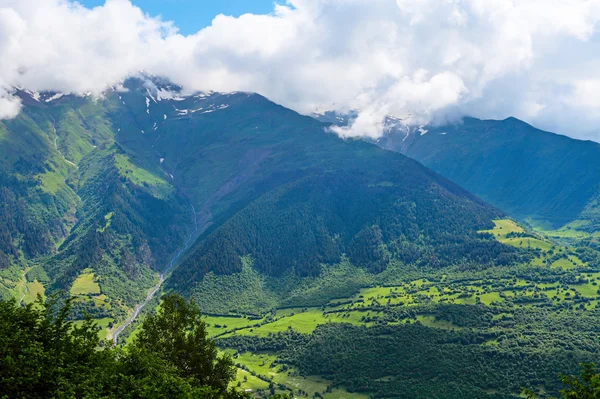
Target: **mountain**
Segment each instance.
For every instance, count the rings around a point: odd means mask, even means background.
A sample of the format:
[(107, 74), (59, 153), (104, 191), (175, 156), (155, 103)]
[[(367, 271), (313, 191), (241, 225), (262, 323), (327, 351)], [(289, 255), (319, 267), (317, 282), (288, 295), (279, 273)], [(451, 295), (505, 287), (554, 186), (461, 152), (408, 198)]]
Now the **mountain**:
[(400, 152), (418, 161), (465, 188), (514, 217), (548, 230), (558, 229), (566, 225), (574, 229), (592, 233), (600, 227), (598, 208), (600, 165), (600, 144), (590, 141), (575, 140), (565, 136), (542, 131), (514, 118), (499, 121), (465, 118), (462, 123), (440, 127), (429, 126), (418, 129), (389, 129), (387, 134), (377, 143), (383, 148)]
[(124, 314), (156, 280), (154, 272), (164, 270), (190, 233), (194, 243), (169, 282), (171, 288), (191, 295), (206, 274), (229, 275), (241, 272), (244, 259), (252, 259), (254, 271), (267, 277), (288, 276), (300, 278), (320, 276), (322, 265), (338, 264), (347, 255), (351, 264), (379, 274), (393, 261), (425, 267), (507, 264), (519, 258), (515, 250), (477, 233), (493, 226), (491, 221), (503, 214), (452, 183), (402, 155), (383, 150), (359, 140), (343, 140), (325, 131), (326, 125), (275, 104), (255, 93), (200, 93), (184, 96), (176, 86), (160, 79), (130, 79), (99, 98), (56, 93), (18, 92), (25, 106), (18, 118), (0, 123), (3, 178), (4, 213), (10, 222), (2, 225), (2, 266), (11, 270), (12, 283), (7, 282), (4, 293), (19, 293), (18, 264), (32, 280), (42, 267), (49, 292), (61, 289), (79, 293), (80, 308), (99, 317)]
[[(156, 163), (169, 177), (173, 186), (193, 204), (198, 216), (198, 237), (167, 283), (167, 287), (194, 297), (207, 306), (200, 292), (206, 275), (231, 276), (243, 272), (244, 259), (251, 260), (253, 271), (266, 278), (286, 278), (296, 282), (301, 278), (319, 276), (324, 265), (338, 264), (346, 254), (352, 264), (376, 273), (384, 270), (391, 261), (431, 268), (459, 265), (474, 267), (515, 262), (519, 257), (515, 250), (480, 235), (478, 231), (492, 226), (491, 220), (503, 215), (467, 192), (406, 157), (358, 140), (345, 141), (325, 131), (326, 125), (275, 104), (255, 93), (208, 93), (159, 101), (147, 89), (131, 86), (129, 92), (119, 95), (130, 109), (137, 109), (138, 129), (122, 129), (117, 136), (120, 144), (136, 154), (140, 163)], [(273, 284), (266, 284), (264, 294), (271, 297)]]
[(42, 282), (49, 292), (58, 291), (77, 293), (76, 308), (82, 316), (84, 311), (98, 317), (112, 317), (123, 314), (143, 297), (156, 278), (153, 270), (162, 269), (169, 256), (180, 244), (191, 227), (191, 213), (188, 203), (156, 171), (139, 168), (129, 162), (129, 156), (116, 140), (117, 129), (113, 127), (111, 117), (117, 118), (124, 124), (135, 124), (135, 116), (124, 109), (116, 94), (100, 99), (70, 95), (28, 93), (19, 91), (25, 107), (16, 119), (0, 122), (0, 142), (3, 207), (0, 211), (5, 222), (1, 224), (0, 257), (4, 277), (0, 289), (2, 295), (33, 299)]

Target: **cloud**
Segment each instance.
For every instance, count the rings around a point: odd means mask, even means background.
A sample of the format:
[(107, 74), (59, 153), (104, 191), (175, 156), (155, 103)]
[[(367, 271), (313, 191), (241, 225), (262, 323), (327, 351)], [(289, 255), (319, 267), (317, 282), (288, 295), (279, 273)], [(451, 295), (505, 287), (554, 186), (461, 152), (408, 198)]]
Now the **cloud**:
[(104, 6), (89, 9), (68, 0), (0, 0), (0, 118), (14, 115), (18, 102), (7, 93), (15, 86), (37, 91), (99, 92), (140, 70), (165, 76), (189, 90), (255, 91), (304, 114), (317, 108), (360, 111), (352, 127), (336, 130), (341, 135), (379, 137), (384, 131), (382, 123), (387, 114), (403, 117), (410, 115), (412, 123), (442, 122), (464, 115), (491, 118), (519, 117), (540, 127), (578, 137), (600, 140), (600, 100), (600, 72), (598, 24), (600, 20), (600, 0), (290, 0), (284, 5), (275, 5), (270, 15), (216, 16), (211, 25), (190, 36), (179, 35), (173, 24), (148, 15), (127, 0), (107, 0)]
[(0, 95), (0, 120), (5, 119), (11, 119), (15, 117), (19, 114), (21, 106), (21, 102), (19, 98), (10, 95), (6, 92), (3, 97), (1, 92)]

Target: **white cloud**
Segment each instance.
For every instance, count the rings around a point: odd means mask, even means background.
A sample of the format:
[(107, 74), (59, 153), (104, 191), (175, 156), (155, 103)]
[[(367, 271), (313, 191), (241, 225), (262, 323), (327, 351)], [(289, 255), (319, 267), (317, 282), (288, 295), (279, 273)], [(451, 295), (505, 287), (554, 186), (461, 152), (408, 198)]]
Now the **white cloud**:
[(598, 23), (600, 19), (600, 0), (289, 0), (288, 5), (276, 5), (270, 15), (217, 16), (211, 26), (189, 36), (178, 35), (172, 24), (149, 16), (126, 0), (107, 0), (105, 6), (89, 9), (67, 0), (0, 0), (0, 118), (14, 115), (18, 103), (5, 92), (16, 86), (38, 91), (98, 92), (140, 70), (168, 77), (189, 90), (256, 91), (284, 105), (307, 114), (317, 108), (358, 109), (361, 113), (352, 127), (338, 130), (338, 134), (378, 136), (384, 132), (381, 123), (387, 113), (399, 116), (410, 115), (414, 123), (443, 120), (466, 114), (486, 118), (502, 118), (513, 115), (544, 128), (580, 137), (600, 139), (600, 103), (598, 95), (600, 72)]
[(8, 93), (4, 93), (4, 96), (2, 96), (2, 92), (0, 90), (0, 120), (5, 119), (11, 119), (15, 117), (19, 114), (21, 106), (21, 102), (19, 98), (8, 95)]

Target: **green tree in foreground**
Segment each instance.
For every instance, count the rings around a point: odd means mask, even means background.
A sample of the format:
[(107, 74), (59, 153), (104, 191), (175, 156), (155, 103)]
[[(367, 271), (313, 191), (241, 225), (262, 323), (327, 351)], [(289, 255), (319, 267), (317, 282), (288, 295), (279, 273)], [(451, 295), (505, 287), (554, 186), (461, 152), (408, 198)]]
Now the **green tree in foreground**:
[(190, 381), (197, 386), (208, 386), (220, 394), (226, 395), (229, 383), (235, 379), (236, 371), (232, 359), (228, 356), (219, 357), (215, 343), (207, 338), (206, 325), (201, 319), (199, 310), (193, 303), (189, 303), (179, 296), (171, 294), (164, 297), (160, 308), (157, 314), (148, 316), (143, 323), (141, 330), (133, 342), (133, 347), (158, 356), (177, 372), (180, 377)]
[[(595, 364), (582, 364), (582, 370), (579, 376), (573, 376), (561, 375), (560, 378), (561, 382), (567, 387), (560, 391), (561, 398), (566, 399), (596, 399), (600, 398), (600, 374), (597, 373)], [(525, 388), (523, 392), (527, 399), (536, 399), (540, 396)]]
[(236, 374), (230, 357), (219, 357), (213, 342), (207, 338), (204, 324), (201, 320), (197, 308), (179, 297), (170, 295), (165, 297), (159, 313), (146, 319), (134, 344), (126, 348), (102, 347), (95, 323), (88, 318), (80, 327), (68, 320), (71, 304), (69, 300), (61, 308), (54, 299), (44, 303), (40, 300), (23, 308), (14, 300), (0, 302), (0, 398), (181, 398), (232, 399), (246, 397), (228, 387)]

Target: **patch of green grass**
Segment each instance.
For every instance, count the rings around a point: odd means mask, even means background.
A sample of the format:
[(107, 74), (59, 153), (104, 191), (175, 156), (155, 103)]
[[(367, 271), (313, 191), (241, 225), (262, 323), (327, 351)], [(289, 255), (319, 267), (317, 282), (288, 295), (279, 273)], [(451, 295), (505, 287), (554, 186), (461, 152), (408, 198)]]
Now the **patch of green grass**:
[(585, 284), (583, 285), (575, 286), (576, 290), (582, 295), (586, 297), (595, 297), (597, 296), (598, 286), (594, 286), (591, 284)]
[(364, 325), (368, 327), (373, 323), (366, 323), (361, 320), (365, 313), (363, 312), (354, 311), (354, 312), (351, 311), (346, 313), (337, 313), (327, 314), (327, 318), (330, 322), (347, 323), (355, 325)]
[(549, 229), (539, 228), (543, 233), (549, 236), (557, 238), (561, 238), (580, 239), (588, 237), (596, 234), (590, 234), (589, 232), (582, 230), (592, 223), (588, 220), (575, 220), (558, 229)]
[(237, 386), (237, 383), (240, 383), (239, 388), (240, 389), (245, 391), (250, 389), (252, 393), (258, 390), (267, 390), (269, 387), (269, 383), (253, 375), (249, 372), (245, 370), (238, 368), (237, 370), (236, 379), (235, 383), (232, 385)]
[[(255, 374), (272, 381), (276, 384), (281, 384), (293, 391), (295, 395), (299, 395), (300, 391), (306, 392), (309, 397), (313, 397), (315, 393), (321, 394), (324, 398), (331, 399), (366, 399), (367, 396), (348, 392), (343, 389), (337, 388), (333, 389), (331, 393), (324, 393), (327, 389), (330, 383), (324, 378), (316, 376), (299, 376), (293, 368), (281, 372), (279, 366), (275, 365), (276, 355), (265, 353), (255, 353), (245, 352), (237, 355), (233, 362), (243, 365)], [(267, 390), (270, 384), (254, 375), (249, 372), (238, 368), (236, 386), (239, 381), (241, 389), (252, 389), (253, 392), (259, 390)], [(289, 393), (289, 391), (277, 391), (283, 393)], [(233, 354), (233, 351), (227, 351), (227, 353)]]
[(483, 230), (479, 233), (490, 233), (500, 242), (515, 247), (522, 248), (539, 249), (546, 252), (552, 248), (553, 244), (540, 238), (528, 237), (507, 237), (510, 233), (517, 234), (525, 233), (525, 230), (514, 221), (507, 219), (500, 220), (494, 220), (495, 227), (490, 230)]
[(496, 237), (504, 237), (510, 233), (522, 233), (526, 231), (515, 222), (509, 219), (502, 219), (500, 220), (493, 220), (495, 227), (490, 230), (484, 230), (480, 233), (488, 233), (492, 234)]
[(502, 243), (516, 247), (521, 248), (539, 249), (543, 251), (547, 251), (551, 249), (553, 245), (549, 242), (540, 240), (540, 239), (528, 237), (515, 237), (513, 238), (505, 238), (500, 240)]
[[(103, 318), (99, 319), (94, 319), (99, 328), (99, 332), (98, 334), (101, 340), (103, 340), (107, 338), (108, 330), (108, 325), (114, 320), (111, 318)], [(74, 325), (80, 326), (82, 325), (84, 321), (82, 320), (78, 320), (74, 321)]]
[(561, 268), (565, 270), (569, 270), (578, 268), (581, 265), (575, 264), (574, 264), (570, 261), (567, 259), (561, 258), (550, 265), (551, 268)]
[(213, 316), (203, 316), (203, 321), (207, 322), (207, 332), (210, 337), (215, 336), (223, 333), (230, 330), (238, 328), (244, 328), (252, 326), (257, 324), (261, 322), (261, 320), (252, 320), (245, 317), (229, 317), (221, 316), (217, 317)]
[(102, 227), (97, 230), (99, 232), (103, 232), (109, 227), (110, 227), (113, 215), (114, 215), (114, 212), (110, 212), (104, 216), (105, 222), (105, 226)]
[(172, 193), (173, 187), (164, 179), (152, 173), (145, 169), (139, 167), (133, 163), (131, 161), (125, 154), (115, 154), (114, 157), (116, 166), (119, 171), (119, 174), (139, 186), (143, 186), (149, 188), (152, 193), (158, 198), (162, 198), (166, 197)]
[(502, 300), (502, 299), (499, 292), (491, 292), (489, 293), (485, 293), (480, 295), (479, 297), (482, 303), (486, 305), (489, 305), (495, 302), (498, 302)]
[(70, 161), (78, 164), (84, 156), (93, 150), (92, 139), (92, 133), (86, 129), (76, 111), (66, 107), (63, 113), (57, 119), (56, 127), (58, 136), (57, 143), (58, 150)]
[(45, 192), (53, 195), (57, 193), (61, 187), (65, 185), (63, 176), (53, 171), (47, 171), (47, 172), (38, 176), (40, 181), (42, 190)]
[[(594, 298), (598, 296), (598, 291), (600, 288), (596, 280), (600, 275), (600, 273), (591, 273), (591, 277), (586, 277), (589, 282), (585, 284), (579, 285), (575, 285), (574, 288), (582, 295), (586, 297), (594, 297)], [(596, 282), (596, 285), (593, 283)]]
[(434, 316), (428, 315), (417, 315), (416, 317), (419, 322), (424, 325), (428, 327), (443, 329), (448, 330), (457, 329), (461, 327), (459, 327), (448, 321), (442, 320), (436, 320)]
[(237, 334), (262, 336), (266, 336), (270, 333), (275, 333), (285, 331), (290, 328), (301, 333), (312, 333), (318, 325), (327, 323), (332, 321), (330, 319), (324, 316), (322, 310), (310, 309), (304, 312), (295, 314), (291, 316), (285, 317), (268, 324), (255, 328), (238, 331)]
[(27, 292), (23, 300), (26, 303), (32, 303), (36, 301), (39, 293), (42, 297), (43, 300), (45, 297), (45, 289), (42, 283), (41, 283), (36, 279), (34, 282), (26, 282)]
[(89, 269), (85, 269), (75, 281), (72, 286), (70, 292), (72, 296), (95, 294), (100, 294), (100, 287), (95, 280), (94, 273)]

